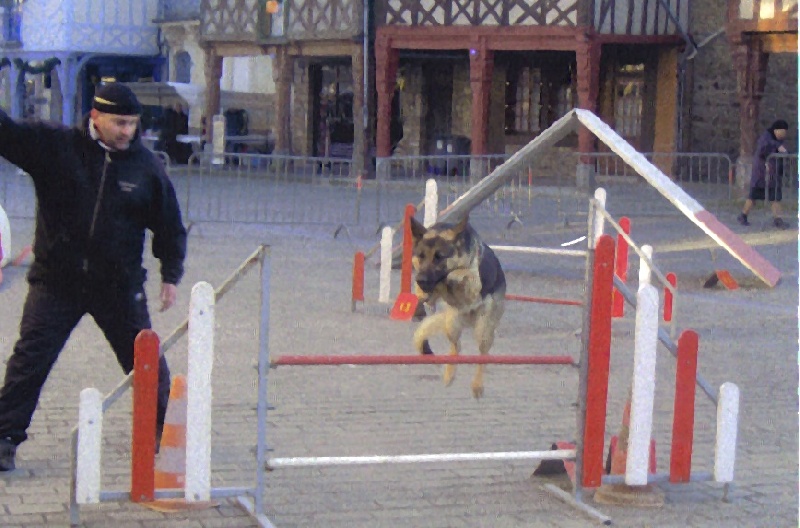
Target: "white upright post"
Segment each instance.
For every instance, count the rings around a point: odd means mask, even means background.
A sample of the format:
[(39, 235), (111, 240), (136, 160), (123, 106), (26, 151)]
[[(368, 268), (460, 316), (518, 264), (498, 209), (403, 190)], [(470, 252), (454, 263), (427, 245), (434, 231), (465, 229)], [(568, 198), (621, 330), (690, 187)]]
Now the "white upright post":
[(394, 232), (394, 228), (387, 226), (382, 229), (381, 247), (379, 282), (379, 302), (384, 303), (390, 302), (391, 278), (392, 254), (392, 247)]
[[(6, 213), (2, 207), (0, 207), (0, 268), (5, 267), (12, 257), (10, 224)], [(2, 274), (0, 274), (0, 282), (2, 279)]]
[(733, 383), (727, 382), (720, 387), (718, 400), (714, 471), (714, 478), (716, 482), (728, 483), (732, 482), (734, 474), (735, 456), (737, 436), (739, 405), (739, 387)]
[(656, 363), (656, 350), (658, 342), (658, 311), (659, 303), (658, 290), (649, 283), (639, 288), (637, 295), (637, 302), (635, 326), (635, 343), (630, 420), (630, 430), (626, 463), (625, 484), (630, 485), (642, 486), (647, 484), (654, 398)]
[(213, 155), (212, 160), (212, 164), (216, 165), (220, 165), (224, 164), (225, 131), (225, 118), (223, 114), (213, 116), (212, 121), (212, 149)]
[(604, 224), (605, 218), (600, 211), (600, 208), (605, 209), (607, 194), (605, 189), (599, 186), (594, 193), (594, 197), (597, 202), (598, 206), (595, 211), (593, 239), (589, 242), (593, 248), (597, 242), (604, 232)]
[[(639, 290), (642, 286), (651, 284), (651, 274), (652, 270), (645, 260), (640, 258), (639, 275)], [(652, 261), (653, 250), (652, 246), (648, 245), (643, 245), (641, 248), (642, 252)]]
[(426, 181), (426, 188), (424, 206), (424, 212), (423, 223), (424, 227), (428, 228), (435, 224), (438, 214), (438, 189), (436, 180), (432, 178)]
[(212, 389), (211, 385), (214, 345), (214, 318), (215, 296), (213, 287), (208, 282), (198, 282), (192, 289), (190, 304), (188, 335), (187, 413), (185, 494), (187, 502), (210, 501), (210, 476)]
[(97, 388), (86, 388), (81, 391), (80, 396), (78, 435), (78, 449), (76, 478), (77, 504), (95, 504), (100, 502), (101, 476), (102, 426), (103, 417), (102, 408), (103, 396)]

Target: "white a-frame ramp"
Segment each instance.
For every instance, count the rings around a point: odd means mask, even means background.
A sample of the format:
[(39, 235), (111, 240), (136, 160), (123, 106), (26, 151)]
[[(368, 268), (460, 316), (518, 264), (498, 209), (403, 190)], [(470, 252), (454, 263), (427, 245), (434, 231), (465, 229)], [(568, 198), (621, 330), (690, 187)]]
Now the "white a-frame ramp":
[(781, 276), (781, 272), (717, 219), (607, 125), (589, 110), (574, 109), (552, 125), (454, 202), (438, 216), (438, 221), (448, 221), (460, 218), (490, 196), (518, 172), (528, 159), (544, 151), (582, 124), (619, 156), (678, 209), (722, 247), (770, 287), (775, 287)]

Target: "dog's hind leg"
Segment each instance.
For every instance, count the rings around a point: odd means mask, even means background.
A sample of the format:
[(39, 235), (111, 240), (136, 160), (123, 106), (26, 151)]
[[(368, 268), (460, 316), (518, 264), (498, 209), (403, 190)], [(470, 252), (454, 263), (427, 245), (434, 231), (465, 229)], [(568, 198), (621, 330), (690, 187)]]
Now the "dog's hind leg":
[[(445, 332), (447, 337), (450, 342), (450, 355), (455, 356), (460, 353), (460, 340), (463, 328), (463, 322), (460, 313), (454, 309), (448, 309), (442, 314), (445, 318)], [(447, 364), (444, 369), (443, 378), (445, 386), (449, 386), (455, 378), (456, 364)]]

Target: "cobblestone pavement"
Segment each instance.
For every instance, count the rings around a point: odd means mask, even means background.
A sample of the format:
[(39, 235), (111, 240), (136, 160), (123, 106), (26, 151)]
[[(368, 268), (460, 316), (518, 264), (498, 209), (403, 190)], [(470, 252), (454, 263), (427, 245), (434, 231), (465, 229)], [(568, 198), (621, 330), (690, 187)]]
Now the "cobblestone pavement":
[[(597, 506), (619, 526), (764, 527), (798, 526), (797, 242), (758, 247), (785, 275), (774, 290), (764, 287), (723, 251), (659, 252), (659, 245), (704, 237), (694, 226), (674, 218), (634, 220), (633, 238), (655, 246), (658, 266), (679, 276), (678, 326), (700, 332), (700, 371), (715, 388), (729, 380), (741, 388), (741, 416), (735, 484), (726, 503), (719, 485), (708, 483), (665, 486), (666, 505), (658, 510)], [(438, 366), (277, 368), (269, 371), (270, 413), (268, 435), (273, 457), (534, 450), (547, 449), (554, 440), (574, 438), (577, 371), (571, 367), (490, 366), (486, 374), (486, 397), (475, 402), (469, 387), (473, 367), (463, 366), (451, 388), (443, 387)], [(531, 476), (534, 463), (508, 462), (280, 469), (267, 474), (266, 504), (268, 516), (277, 527), (583, 527), (593, 521), (544, 492)], [(177, 307), (162, 315), (152, 308), (155, 329), (163, 338), (186, 317), (191, 286), (202, 279), (217, 286), (261, 242), (272, 244), (271, 354), (410, 354), (411, 325), (388, 320), (377, 305), (377, 269), (367, 269), (367, 306), (351, 315), (349, 298), (353, 250), (371, 246), (372, 238), (363, 232), (332, 239), (329, 230), (198, 225), (190, 235), (190, 256)], [(17, 471), (0, 476), (0, 526), (68, 526), (69, 433), (76, 421), (79, 390), (91, 385), (107, 393), (122, 375), (98, 328), (87, 317), (72, 336), (45, 387), (26, 443), (19, 447)], [(257, 274), (250, 274), (217, 305), (216, 358), (214, 367), (212, 482), (214, 486), (248, 485), (254, 481), (255, 399), (259, 293)], [(578, 354), (581, 314), (577, 308), (510, 303), (492, 351), (498, 354)], [(174, 514), (156, 513), (136, 505), (115, 502), (81, 508), (81, 521), (86, 527), (231, 527), (257, 526), (233, 501), (224, 500), (217, 508)], [(511, 293), (581, 298), (583, 273), (580, 260), (503, 255)], [(104, 490), (124, 490), (129, 485), (130, 395), (125, 395), (106, 415), (102, 457)], [(618, 431), (632, 368), (633, 315), (614, 321), (607, 438)], [(668, 471), (675, 369), (673, 357), (659, 348), (654, 425), (658, 471)], [(0, 315), (0, 360), (6, 361), (15, 340), (25, 291), (24, 268), (5, 268)], [(698, 389), (695, 424), (694, 471), (712, 470), (716, 408)], [(489, 242), (553, 246), (580, 235), (582, 229), (541, 225), (500, 234), (486, 230)], [(702, 280), (718, 267), (730, 270), (743, 286), (737, 291), (702, 289)], [(185, 338), (167, 354), (174, 373), (186, 372)], [(12, 219), (16, 247), (32, 235), (30, 222)], [(151, 307), (157, 296), (157, 263), (149, 258)], [(466, 334), (463, 353), (476, 354), (476, 346)], [(442, 351), (444, 343), (433, 341), (434, 351)]]

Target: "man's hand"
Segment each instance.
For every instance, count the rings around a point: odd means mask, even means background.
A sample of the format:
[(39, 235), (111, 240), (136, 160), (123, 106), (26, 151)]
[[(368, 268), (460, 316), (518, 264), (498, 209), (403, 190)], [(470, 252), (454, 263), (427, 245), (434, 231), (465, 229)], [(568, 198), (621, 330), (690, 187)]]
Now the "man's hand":
[(782, 145), (777, 148), (778, 152), (782, 153), (786, 153), (787, 151), (787, 149)]
[(177, 286), (173, 284), (166, 283), (162, 283), (161, 287), (160, 296), (161, 306), (158, 312), (163, 312), (167, 310), (175, 304), (177, 297)]

